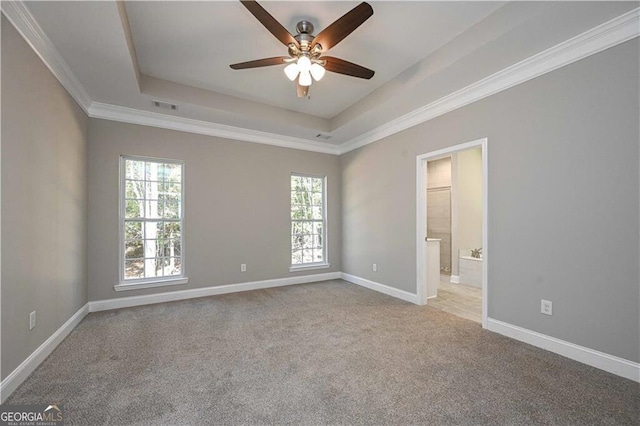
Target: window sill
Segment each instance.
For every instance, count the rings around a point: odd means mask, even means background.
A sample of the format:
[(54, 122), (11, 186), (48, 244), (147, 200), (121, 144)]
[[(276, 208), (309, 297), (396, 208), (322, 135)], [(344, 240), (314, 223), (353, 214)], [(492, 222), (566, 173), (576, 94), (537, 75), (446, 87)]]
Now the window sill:
[(330, 268), (330, 264), (328, 263), (323, 263), (321, 264), (312, 264), (308, 265), (292, 266), (289, 269), (290, 272), (299, 272), (303, 271), (321, 269), (325, 269)]
[(135, 290), (149, 288), (169, 286), (187, 284), (189, 279), (186, 277), (179, 277), (181, 278), (168, 279), (152, 281), (137, 282), (131, 283), (121, 283), (113, 286), (116, 292), (122, 291)]

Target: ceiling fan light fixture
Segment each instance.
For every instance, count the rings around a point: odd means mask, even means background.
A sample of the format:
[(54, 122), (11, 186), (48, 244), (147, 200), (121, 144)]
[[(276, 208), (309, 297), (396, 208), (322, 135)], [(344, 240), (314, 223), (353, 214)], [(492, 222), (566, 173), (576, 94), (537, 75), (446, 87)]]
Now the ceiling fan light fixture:
[(284, 71), (286, 75), (289, 80), (293, 81), (297, 78), (299, 71), (300, 73), (299, 67), (295, 62), (288, 65), (284, 68)]
[(325, 73), (325, 69), (321, 65), (317, 63), (313, 63), (310, 68), (310, 72), (313, 77), (316, 81), (320, 81), (323, 77)]
[(299, 75), (299, 84), (302, 86), (309, 86), (312, 84), (312, 80), (311, 75), (308, 71), (301, 71)]

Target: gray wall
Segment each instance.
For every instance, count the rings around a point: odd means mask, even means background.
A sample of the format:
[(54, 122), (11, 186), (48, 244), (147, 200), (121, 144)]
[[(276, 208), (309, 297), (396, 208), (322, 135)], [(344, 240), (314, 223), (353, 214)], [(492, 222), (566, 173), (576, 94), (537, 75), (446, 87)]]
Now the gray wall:
[[(89, 300), (97, 300), (220, 285), (337, 271), (341, 271), (341, 209), (340, 164), (337, 156), (229, 140), (135, 125), (92, 119), (90, 123), (89, 170), (89, 246), (88, 250)], [(186, 285), (120, 292), (115, 293), (113, 286), (118, 283), (118, 161), (121, 154), (177, 159), (185, 161), (185, 270), (190, 282)], [(328, 176), (328, 251), (331, 268), (304, 272), (289, 272), (290, 256), (290, 172), (300, 172)], [(240, 273), (240, 263), (247, 263), (247, 272)]]
[[(9, 374), (87, 302), (86, 273), (86, 153), (88, 118), (10, 24), (3, 16), (2, 21), (2, 161), (1, 167), (2, 221), (2, 380)], [(37, 310), (37, 326), (29, 332), (29, 312)]]
[[(488, 136), (489, 170), (489, 259), (489, 317), (634, 361), (640, 361), (639, 350), (639, 121), (639, 43), (633, 40), (342, 156), (343, 190), (343, 271), (407, 291), (416, 292), (416, 204), (415, 163), (417, 155)], [(552, 300), (554, 316), (540, 315), (540, 298)], [(371, 264), (378, 263), (378, 272), (373, 274)]]

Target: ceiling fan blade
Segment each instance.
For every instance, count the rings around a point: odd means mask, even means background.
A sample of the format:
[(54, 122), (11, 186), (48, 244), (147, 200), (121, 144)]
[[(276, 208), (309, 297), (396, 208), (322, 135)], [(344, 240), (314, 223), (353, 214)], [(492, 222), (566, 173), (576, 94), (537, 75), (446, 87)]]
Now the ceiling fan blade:
[(336, 45), (351, 33), (369, 18), (373, 15), (373, 9), (367, 2), (362, 3), (334, 22), (318, 34), (314, 39), (311, 48), (315, 47), (316, 44), (320, 44), (324, 53)]
[(263, 26), (275, 36), (279, 41), (288, 46), (290, 43), (294, 43), (298, 47), (300, 46), (291, 33), (288, 32), (284, 26), (283, 26), (259, 4), (255, 1), (251, 0), (241, 0), (241, 3), (261, 22)]
[(289, 57), (285, 56), (278, 57), (274, 57), (244, 62), (230, 65), (231, 68), (235, 70), (262, 67), (275, 65), (279, 65), (285, 63), (285, 60), (290, 59)]
[(298, 80), (296, 80), (297, 88), (297, 97), (299, 98), (303, 98), (308, 96), (309, 88), (311, 86), (303, 86), (299, 84)]
[(351, 76), (366, 79), (370, 79), (374, 76), (375, 72), (374, 71), (356, 64), (347, 61), (339, 58), (323, 56), (319, 59), (327, 61), (324, 67), (327, 71)]

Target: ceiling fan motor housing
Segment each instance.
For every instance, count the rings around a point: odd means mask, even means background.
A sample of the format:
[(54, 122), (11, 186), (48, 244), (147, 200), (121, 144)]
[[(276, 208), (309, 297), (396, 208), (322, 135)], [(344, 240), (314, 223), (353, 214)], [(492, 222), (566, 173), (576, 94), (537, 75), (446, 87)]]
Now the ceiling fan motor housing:
[(314, 27), (312, 23), (308, 21), (305, 20), (299, 21), (296, 26), (296, 31), (300, 34), (307, 34), (311, 35), (314, 31)]
[(314, 26), (309, 21), (303, 20), (297, 23), (296, 28), (297, 34), (293, 38), (299, 43), (300, 49), (303, 53), (307, 53), (310, 49), (312, 43), (315, 37), (313, 35)]

